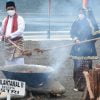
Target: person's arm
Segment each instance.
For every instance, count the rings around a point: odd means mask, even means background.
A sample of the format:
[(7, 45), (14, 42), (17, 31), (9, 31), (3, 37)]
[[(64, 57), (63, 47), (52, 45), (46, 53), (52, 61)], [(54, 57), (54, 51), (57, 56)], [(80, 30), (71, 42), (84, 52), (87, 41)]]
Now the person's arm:
[(100, 31), (96, 31), (95, 33), (96, 34), (92, 36), (95, 38), (99, 38), (100, 36)]
[(11, 39), (15, 38), (19, 36), (22, 36), (25, 28), (25, 24), (24, 19), (20, 16), (18, 16), (18, 30), (13, 33), (10, 34)]
[(94, 30), (93, 37), (91, 38), (96, 38), (100, 37), (100, 31), (96, 20), (95, 19), (94, 15), (92, 11), (92, 9), (89, 13), (89, 18), (94, 28)]
[(78, 22), (76, 20), (72, 25), (70, 33), (71, 34), (71, 38), (76, 42), (79, 42), (78, 36), (77, 35), (79, 28)]

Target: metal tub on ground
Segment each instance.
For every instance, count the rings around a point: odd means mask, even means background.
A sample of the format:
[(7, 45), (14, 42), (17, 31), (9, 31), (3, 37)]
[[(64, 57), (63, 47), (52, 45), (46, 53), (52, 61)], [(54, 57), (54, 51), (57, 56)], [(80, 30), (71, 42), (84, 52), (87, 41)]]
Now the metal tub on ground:
[(54, 71), (54, 69), (48, 66), (36, 65), (30, 65), (24, 64), (26, 65), (16, 65), (8, 66), (4, 66), (1, 70), (7, 79), (17, 80), (20, 81), (26, 82), (26, 89), (27, 91), (31, 91), (37, 93), (46, 93), (59, 94), (63, 94), (65, 92), (65, 88), (56, 80), (53, 79), (52, 76), (53, 78), (52, 74)]

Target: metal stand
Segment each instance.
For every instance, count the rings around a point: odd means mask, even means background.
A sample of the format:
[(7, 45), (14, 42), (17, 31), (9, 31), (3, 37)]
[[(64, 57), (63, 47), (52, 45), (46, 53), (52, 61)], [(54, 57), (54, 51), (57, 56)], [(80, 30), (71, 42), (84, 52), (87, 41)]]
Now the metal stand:
[(7, 94), (7, 100), (11, 100), (11, 95), (9, 94)]

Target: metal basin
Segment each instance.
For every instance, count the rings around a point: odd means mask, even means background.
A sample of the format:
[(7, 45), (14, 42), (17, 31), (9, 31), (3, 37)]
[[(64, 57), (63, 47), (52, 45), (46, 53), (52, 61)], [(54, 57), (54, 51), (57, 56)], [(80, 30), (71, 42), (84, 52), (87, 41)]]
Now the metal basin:
[(6, 66), (2, 69), (2, 71), (6, 77), (8, 79), (12, 79), (26, 82), (26, 85), (30, 87), (34, 87), (32, 88), (36, 87), (39, 87), (44, 85), (47, 81), (49, 76), (53, 71), (53, 69), (51, 67), (38, 65), (30, 65), (24, 64), (26, 65), (20, 65)]

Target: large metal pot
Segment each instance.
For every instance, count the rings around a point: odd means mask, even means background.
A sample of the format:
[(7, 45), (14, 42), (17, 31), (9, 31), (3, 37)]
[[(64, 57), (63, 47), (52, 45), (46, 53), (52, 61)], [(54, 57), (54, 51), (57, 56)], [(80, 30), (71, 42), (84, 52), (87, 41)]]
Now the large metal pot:
[(30, 87), (34, 87), (32, 88), (36, 87), (39, 87), (43, 85), (47, 82), (48, 78), (51, 73), (52, 71), (53, 73), (53, 69), (51, 67), (38, 65), (30, 65), (24, 64), (26, 65), (17, 65), (9, 66), (5, 66), (2, 71), (6, 77), (8, 79), (12, 79), (26, 82), (26, 85)]

